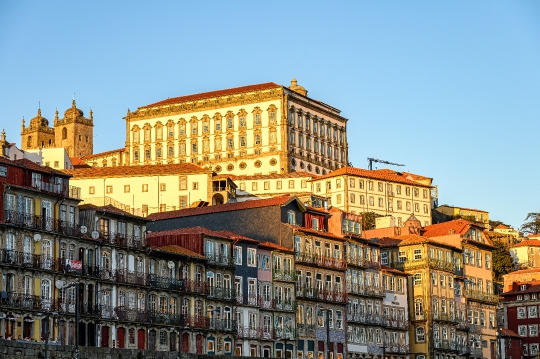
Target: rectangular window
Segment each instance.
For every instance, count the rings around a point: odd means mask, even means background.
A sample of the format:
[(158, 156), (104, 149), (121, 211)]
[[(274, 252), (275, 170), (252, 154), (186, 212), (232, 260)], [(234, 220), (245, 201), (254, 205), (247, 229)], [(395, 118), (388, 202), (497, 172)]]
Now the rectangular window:
[(538, 335), (538, 325), (536, 324), (534, 325), (529, 325), (529, 337), (537, 337)]
[(528, 309), (528, 317), (531, 318), (537, 318), (538, 316), (537, 307), (535, 306), (529, 306)]
[(252, 248), (248, 248), (247, 253), (247, 265), (250, 266), (255, 267), (256, 265), (256, 249)]
[(126, 193), (130, 193), (130, 185), (124, 185), (124, 192)]
[(89, 194), (95, 194), (95, 188), (94, 186), (90, 186), (89, 189)]
[(161, 183), (160, 186), (160, 191), (162, 192), (166, 191), (166, 185), (165, 183)]
[(414, 260), (418, 260), (422, 259), (422, 256), (421, 249), (415, 249), (414, 252)]
[(276, 182), (276, 189), (282, 189), (282, 181), (280, 180)]
[(107, 185), (109, 186), (106, 186), (106, 193), (108, 194), (113, 193), (113, 187), (111, 185)]
[(187, 196), (179, 196), (179, 208), (182, 209), (187, 208)]
[(253, 191), (257, 191), (258, 189), (258, 183), (256, 182), (252, 182), (252, 189)]
[(148, 192), (148, 184), (143, 184), (142, 187), (142, 192)]
[(294, 189), (294, 180), (289, 180), (289, 187), (287, 188), (291, 189)]
[(236, 265), (241, 265), (242, 263), (242, 248), (238, 246), (235, 246), (234, 249), (234, 260)]
[(269, 190), (270, 188), (270, 183), (269, 181), (265, 181), (264, 184), (264, 190)]
[(192, 185), (192, 189), (194, 190), (198, 190), (198, 182), (193, 182)]

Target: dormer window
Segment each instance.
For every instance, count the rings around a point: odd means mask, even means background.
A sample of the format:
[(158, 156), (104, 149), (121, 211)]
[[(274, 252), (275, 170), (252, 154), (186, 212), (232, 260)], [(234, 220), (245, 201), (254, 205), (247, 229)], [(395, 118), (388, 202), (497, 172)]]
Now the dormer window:
[(523, 291), (527, 289), (527, 285), (521, 285), (521, 290)]
[(318, 218), (314, 217), (313, 219), (312, 217), (312, 229), (317, 230), (319, 230), (319, 223)]
[(287, 222), (292, 225), (296, 225), (296, 217), (294, 211), (290, 210), (287, 213)]

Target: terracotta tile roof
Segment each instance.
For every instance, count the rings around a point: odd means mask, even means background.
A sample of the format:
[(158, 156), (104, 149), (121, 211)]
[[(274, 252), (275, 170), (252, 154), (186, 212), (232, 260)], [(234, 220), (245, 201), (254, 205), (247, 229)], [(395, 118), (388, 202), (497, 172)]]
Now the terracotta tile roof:
[(314, 178), (319, 177), (307, 172), (293, 172), (288, 174), (282, 173), (269, 174), (253, 175), (244, 175), (222, 174), (218, 175), (214, 177), (215, 179), (226, 178), (231, 179), (235, 181), (250, 180), (258, 180), (273, 179), (294, 178), (298, 178), (305, 177)]
[(252, 239), (242, 235), (226, 230), (221, 230), (216, 232), (231, 239), (243, 242), (252, 243), (257, 243), (258, 245), (259, 241), (258, 240)]
[(496, 226), (495, 229), (512, 229), (512, 228), (508, 226), (503, 224), (500, 224)]
[(358, 168), (346, 166), (319, 177), (314, 180), (316, 180), (334, 177), (344, 175), (352, 175), (366, 178), (375, 179), (391, 182), (413, 185), (413, 186), (426, 187), (431, 188), (431, 186), (417, 182), (413, 180), (408, 179), (407, 176), (401, 173), (393, 171), (387, 169), (379, 170), (369, 170)]
[(294, 230), (296, 231), (300, 231), (305, 233), (309, 233), (322, 237), (338, 240), (342, 241), (346, 241), (347, 239), (343, 237), (337, 236), (331, 233), (322, 231), (318, 231), (313, 229), (299, 226), (293, 226), (288, 224), (284, 224), (290, 227)]
[(385, 265), (381, 265), (381, 269), (383, 272), (387, 272), (396, 274), (406, 276), (411, 275), (413, 274), (404, 273), (406, 272), (396, 269), (395, 269)]
[(13, 160), (5, 159), (3, 160), (7, 160), (4, 162), (15, 164), (21, 167), (23, 167), (36, 171), (43, 173), (53, 174), (56, 175), (60, 175), (64, 177), (68, 177), (70, 175), (60, 171), (56, 170), (46, 166), (42, 166), (33, 162), (28, 159), (24, 158), (24, 159)]
[(533, 273), (540, 272), (540, 268), (530, 268), (526, 269), (523, 269), (508, 273), (502, 276), (513, 275), (520, 274)]
[(500, 332), (502, 337), (510, 337), (518, 339), (522, 339), (523, 338), (511, 330), (509, 329), (504, 328), (500, 328)]
[(82, 158), (76, 157), (69, 157), (71, 162), (73, 166), (88, 166), (88, 164), (81, 159)]
[[(531, 293), (539, 293), (540, 291), (540, 281), (536, 280), (538, 281), (522, 282), (516, 282), (517, 286), (518, 289), (513, 290), (505, 292), (500, 295), (505, 296), (516, 294)], [(527, 285), (527, 289), (523, 290), (519, 287), (523, 284)]]
[(523, 247), (540, 247), (540, 240), (534, 239), (525, 239), (518, 243), (513, 246), (512, 247), (512, 248)]
[(127, 216), (138, 219), (145, 220), (145, 218), (140, 216), (134, 215), (128, 212), (118, 208), (110, 204), (109, 204), (105, 206), (98, 206), (91, 204), (83, 204), (79, 206), (79, 211), (90, 210), (99, 211), (107, 213), (115, 214), (120, 215)]
[(194, 226), (196, 227), (180, 228), (169, 230), (154, 232), (149, 232), (146, 236), (148, 239), (167, 235), (190, 234), (202, 234), (208, 236), (226, 239), (231, 239), (226, 235), (209, 229), (205, 227), (199, 226)]
[[(462, 238), (462, 240), (472, 244), (478, 244), (493, 247), (493, 243), (489, 235), (483, 234), (484, 227), (480, 225), (474, 223), (463, 219), (454, 220), (424, 227), (424, 233), (421, 235), (424, 237), (439, 237), (454, 234), (459, 234)], [(476, 241), (472, 240), (465, 236), (467, 235), (467, 232), (471, 226), (481, 230), (482, 233), (485, 240), (484, 242)]]
[(540, 239), (540, 234), (530, 234), (526, 237), (529, 239), (536, 239), (536, 238)]
[(152, 165), (130, 166), (101, 167), (89, 168), (82, 168), (67, 170), (63, 170), (64, 174), (72, 175), (74, 179), (83, 178), (98, 178), (121, 177), (131, 177), (165, 175), (171, 175), (197, 173), (204, 173), (208, 171), (196, 165), (188, 163), (184, 163), (182, 164), (172, 164)]
[(384, 237), (385, 238), (380, 238), (378, 242), (381, 247), (393, 247), (398, 246), (398, 244), (402, 241), (401, 239)]
[(186, 217), (209, 214), (241, 210), (249, 209), (272, 206), (282, 206), (297, 198), (297, 197), (288, 195), (279, 196), (266, 199), (254, 200), (239, 202), (226, 203), (221, 205), (184, 209), (173, 211), (150, 214), (147, 218), (149, 220), (161, 220)]
[(258, 84), (226, 89), (207, 92), (183, 96), (171, 98), (164, 100), (151, 104), (144, 106), (138, 108), (143, 109), (154, 107), (167, 105), (179, 103), (184, 102), (200, 100), (210, 98), (250, 92), (274, 88), (281, 88), (282, 86), (272, 82)]
[(170, 253), (177, 254), (185, 256), (198, 258), (201, 259), (206, 259), (205, 257), (199, 254), (187, 249), (177, 245), (168, 245), (162, 247), (152, 246), (152, 250)]
[(283, 251), (291, 253), (295, 252), (293, 250), (274, 243), (265, 241), (259, 243), (259, 248), (264, 248), (276, 250)]
[(121, 148), (119, 149), (111, 150), (103, 152), (85, 156), (82, 157), (82, 159), (87, 160), (85, 159), (90, 159), (107, 155), (112, 154), (118, 152), (124, 152), (125, 150), (125, 148)]

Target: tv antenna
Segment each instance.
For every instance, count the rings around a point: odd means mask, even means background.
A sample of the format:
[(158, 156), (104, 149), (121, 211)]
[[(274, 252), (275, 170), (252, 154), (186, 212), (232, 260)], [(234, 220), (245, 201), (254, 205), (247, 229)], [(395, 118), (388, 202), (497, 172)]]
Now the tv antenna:
[(373, 169), (373, 162), (388, 164), (398, 166), (405, 166), (404, 164), (400, 164), (391, 162), (384, 160), (377, 159), (373, 158), (367, 158), (368, 160), (368, 169), (371, 170)]

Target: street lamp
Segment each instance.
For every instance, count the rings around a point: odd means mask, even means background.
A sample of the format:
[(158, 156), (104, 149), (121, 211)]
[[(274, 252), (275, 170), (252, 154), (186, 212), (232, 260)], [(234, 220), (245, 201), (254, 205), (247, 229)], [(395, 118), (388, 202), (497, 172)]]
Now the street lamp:
[(48, 359), (48, 348), (49, 338), (50, 328), (49, 324), (50, 320), (50, 315), (56, 315), (59, 313), (55, 312), (51, 312), (53, 313), (47, 312), (46, 311), (45, 318), (45, 341), (44, 358), (47, 359)]

